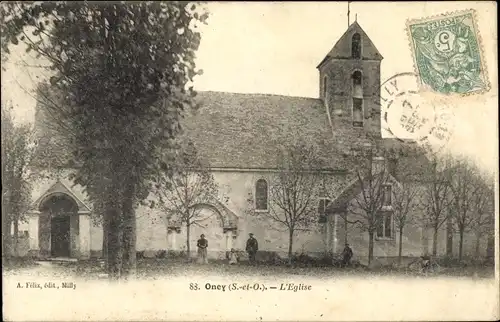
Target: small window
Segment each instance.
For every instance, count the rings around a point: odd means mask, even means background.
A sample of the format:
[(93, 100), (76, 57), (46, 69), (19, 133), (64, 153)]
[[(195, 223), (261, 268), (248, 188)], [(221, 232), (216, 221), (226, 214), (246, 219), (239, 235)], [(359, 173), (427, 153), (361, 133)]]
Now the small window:
[(264, 211), (268, 209), (268, 185), (266, 180), (264, 179), (260, 179), (256, 181), (255, 194), (255, 200), (256, 198), (255, 204), (256, 210)]
[(377, 238), (384, 239), (392, 239), (393, 237), (393, 216), (392, 212), (383, 212), (385, 213), (381, 213), (379, 219), (378, 217), (377, 226)]
[(360, 59), (361, 57), (361, 39), (359, 34), (357, 33), (355, 33), (352, 38), (352, 43), (351, 50), (352, 58), (356, 59)]
[(328, 80), (327, 76), (325, 76), (323, 82), (323, 94), (326, 99), (327, 93)]
[(330, 202), (330, 200), (326, 198), (322, 198), (319, 200), (318, 209), (318, 222), (321, 223), (326, 223), (327, 221), (327, 208)]
[(382, 194), (383, 192), (382, 201), (382, 206), (386, 207), (390, 207), (392, 204), (392, 187), (390, 184), (386, 184), (381, 188), (383, 189)]
[(357, 98), (353, 98), (353, 126), (358, 127), (363, 127), (363, 99)]

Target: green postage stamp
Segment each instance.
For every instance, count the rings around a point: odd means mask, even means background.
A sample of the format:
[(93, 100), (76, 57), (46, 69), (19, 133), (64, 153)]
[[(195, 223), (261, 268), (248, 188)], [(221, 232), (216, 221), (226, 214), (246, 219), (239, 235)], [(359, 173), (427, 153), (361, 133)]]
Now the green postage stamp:
[(421, 83), (427, 85), (434, 91), (446, 94), (456, 93), (464, 95), (488, 91), (490, 87), (486, 71), (481, 45), (481, 41), (477, 27), (475, 10), (467, 10), (407, 22), (407, 29), (410, 40), (416, 71), (419, 75)]

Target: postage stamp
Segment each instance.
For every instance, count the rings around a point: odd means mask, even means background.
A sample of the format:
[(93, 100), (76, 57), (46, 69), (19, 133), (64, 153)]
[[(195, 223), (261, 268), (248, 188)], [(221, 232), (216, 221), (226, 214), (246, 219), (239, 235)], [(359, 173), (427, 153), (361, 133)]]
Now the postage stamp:
[(454, 12), (428, 18), (407, 21), (407, 31), (413, 56), (416, 71), (419, 75), (421, 84), (430, 87), (433, 91), (445, 94), (457, 94), (466, 95), (488, 91), (490, 87), (479, 32), (477, 27), (475, 11), (471, 10)]
[(381, 128), (383, 137), (415, 141), (425, 149), (427, 153), (435, 153), (444, 149), (453, 133), (454, 124), (453, 109), (445, 99), (439, 99), (433, 96), (432, 99), (422, 94), (418, 89), (418, 75), (409, 72), (394, 75), (382, 83), (380, 92), (381, 112), (382, 118)]

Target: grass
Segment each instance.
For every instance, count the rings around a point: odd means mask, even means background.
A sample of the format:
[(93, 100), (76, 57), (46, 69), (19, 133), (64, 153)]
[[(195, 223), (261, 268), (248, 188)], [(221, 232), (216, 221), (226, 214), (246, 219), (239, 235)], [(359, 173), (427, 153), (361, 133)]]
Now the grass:
[[(268, 277), (305, 276), (323, 278), (358, 276), (362, 277), (377, 276), (442, 276), (488, 278), (494, 277), (494, 265), (487, 266), (477, 263), (465, 265), (442, 266), (438, 272), (423, 274), (417, 270), (411, 270), (406, 267), (400, 268), (391, 265), (381, 266), (369, 269), (362, 266), (354, 268), (320, 267), (307, 266), (269, 265), (262, 264), (250, 265), (244, 262), (237, 265), (228, 265), (223, 261), (212, 261), (207, 265), (202, 265), (195, 263), (188, 263), (184, 260), (179, 258), (173, 259), (165, 258), (161, 259), (153, 258), (137, 260), (137, 277), (144, 278), (177, 277), (203, 275), (251, 277)], [(104, 263), (96, 260), (91, 260), (75, 262), (57, 262), (41, 266), (31, 259), (10, 259), (3, 262), (4, 271), (20, 271), (34, 269), (33, 273), (40, 270), (42, 275), (66, 276), (79, 276), (94, 279), (102, 278), (105, 273)]]
[(31, 268), (38, 266), (38, 264), (35, 260), (31, 258), (11, 257), (2, 257), (2, 270), (5, 271), (9, 271), (22, 269)]

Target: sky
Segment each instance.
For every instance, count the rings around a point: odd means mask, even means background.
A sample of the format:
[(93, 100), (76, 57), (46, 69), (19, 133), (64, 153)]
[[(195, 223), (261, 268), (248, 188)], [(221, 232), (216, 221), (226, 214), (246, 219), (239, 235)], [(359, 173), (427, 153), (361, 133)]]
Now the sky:
[[(207, 25), (202, 28), (202, 38), (196, 61), (197, 67), (203, 69), (203, 75), (195, 78), (194, 89), (246, 93), (263, 93), (309, 97), (318, 97), (319, 87), (319, 76), (316, 67), (348, 27), (347, 2), (300, 2), (278, 3), (213, 2), (206, 5), (210, 13)], [(416, 19), (457, 10), (476, 9), (489, 76), (493, 88), (488, 93), (464, 99), (454, 99), (455, 131), (451, 146), (454, 153), (463, 153), (480, 159), (487, 168), (496, 167), (497, 157), (497, 115), (496, 100), (498, 96), (497, 63), (496, 6), (491, 2), (406, 2), (402, 3), (386, 2), (350, 3), (350, 22), (357, 20), (384, 58), (381, 65), (381, 82), (398, 73), (414, 71), (412, 58), (405, 26), (408, 19)], [(23, 48), (18, 47), (13, 50), (2, 76), (2, 101), (10, 101), (14, 106), (14, 114), (17, 122), (33, 122), (35, 100), (32, 92), (37, 82), (47, 77), (47, 72), (40, 68), (21, 66), (26, 63), (30, 65), (42, 65), (47, 63), (36, 60), (25, 53)]]

